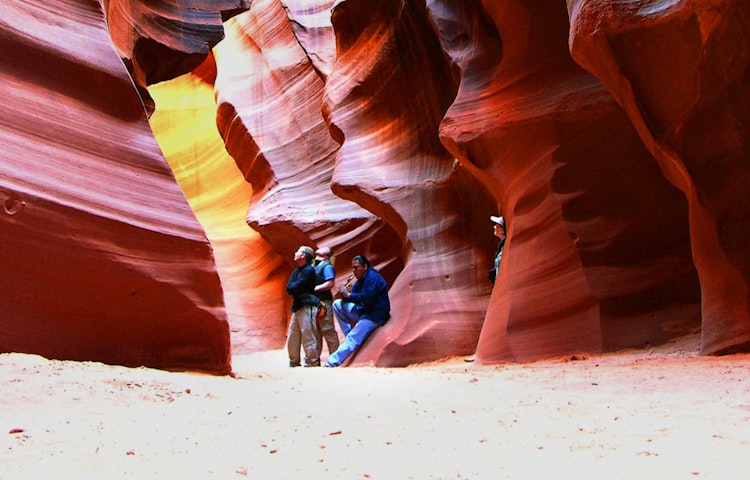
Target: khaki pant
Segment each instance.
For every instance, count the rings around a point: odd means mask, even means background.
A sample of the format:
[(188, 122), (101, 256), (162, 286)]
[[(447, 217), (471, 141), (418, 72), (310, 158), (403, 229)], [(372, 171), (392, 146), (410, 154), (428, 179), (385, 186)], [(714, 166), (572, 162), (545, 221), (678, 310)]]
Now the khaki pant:
[(287, 348), (290, 362), (290, 366), (300, 366), (300, 348), (303, 348), (305, 357), (304, 360), (306, 366), (320, 366), (317, 342), (316, 338), (319, 334), (315, 318), (317, 311), (317, 307), (311, 306), (304, 306), (292, 314), (287, 335)]

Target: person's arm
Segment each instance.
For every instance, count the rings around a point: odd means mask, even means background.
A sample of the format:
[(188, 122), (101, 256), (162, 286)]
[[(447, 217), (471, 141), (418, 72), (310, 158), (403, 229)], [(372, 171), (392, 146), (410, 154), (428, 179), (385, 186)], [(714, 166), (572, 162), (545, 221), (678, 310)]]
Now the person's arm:
[(332, 289), (334, 285), (334, 280), (329, 280), (315, 286), (315, 292), (321, 292), (328, 291)]
[[(350, 301), (351, 289), (350, 291), (349, 287), (345, 284), (340, 287), (338, 292), (341, 298), (345, 301)], [(353, 285), (356, 285), (356, 281), (355, 284)]]
[(306, 293), (312, 293), (308, 290), (311, 284), (314, 289), (315, 281), (315, 272), (313, 268), (302, 268), (295, 271), (287, 284), (287, 292), (294, 296)]
[(287, 283), (286, 290), (290, 295), (294, 295), (299, 288), (299, 276), (296, 268), (292, 273)]
[(326, 264), (323, 271), (324, 282), (320, 284), (315, 287), (315, 292), (322, 292), (331, 290), (333, 288), (335, 280), (335, 273), (332, 265)]
[(377, 300), (377, 296), (379, 292), (377, 279), (377, 275), (370, 275), (369, 272), (358, 282), (362, 282), (362, 288), (355, 291), (350, 292), (348, 296), (348, 300), (369, 308), (374, 306)]

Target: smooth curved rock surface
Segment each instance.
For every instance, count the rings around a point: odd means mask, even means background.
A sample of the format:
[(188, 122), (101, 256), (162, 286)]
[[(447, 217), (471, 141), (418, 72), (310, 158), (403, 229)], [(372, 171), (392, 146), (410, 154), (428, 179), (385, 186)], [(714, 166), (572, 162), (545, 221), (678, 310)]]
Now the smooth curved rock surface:
[(441, 137), (467, 168), (490, 187), (508, 221), (508, 241), (477, 351), (477, 361), (485, 363), (543, 358), (577, 352), (602, 352), (664, 341), (698, 327), (700, 298), (696, 273), (691, 261), (687, 224), (687, 207), (681, 194), (667, 183), (625, 115), (598, 80), (573, 63), (567, 49), (567, 15), (563, 5), (555, 1), (530, 2), (482, 3), (491, 22), (482, 21), (482, 10), (462, 3), (434, 2), (432, 11), (447, 50), (461, 71), (463, 84), (441, 127)]
[(331, 23), (331, 14), (332, 0), (280, 0), (289, 19), (294, 36), (306, 54), (313, 67), (322, 78), (326, 80), (332, 69), (336, 58), (335, 43), (335, 35)]
[[(401, 247), (393, 230), (367, 210), (334, 195), (330, 188), (334, 157), (339, 148), (322, 117), (321, 109), (324, 84), (308, 55), (293, 35), (286, 12), (279, 1), (254, 1), (252, 9), (226, 22), (226, 39), (216, 48), (217, 68), (216, 88), (218, 108), (217, 123), (229, 151), (235, 159), (241, 172), (253, 188), (253, 197), (248, 199), (247, 221), (288, 263), (290, 274), (294, 251), (301, 245), (330, 246), (337, 255), (337, 273), (341, 280), (350, 274), (350, 258), (359, 253), (370, 255), (392, 281), (403, 264)], [(282, 290), (279, 295), (291, 302), (287, 293)]]
[(643, 5), (639, 2), (596, 2), (570, 0), (572, 50), (577, 61), (598, 76), (623, 106), (646, 146), (659, 163), (666, 177), (686, 194), (689, 207), (693, 254), (701, 279), (702, 313), (702, 352), (710, 354), (746, 351), (750, 346), (750, 321), (748, 281), (750, 277), (750, 257), (747, 246), (750, 229), (750, 145), (748, 141), (750, 129), (748, 84), (750, 77), (750, 4), (742, 1), (653, 1)]
[(2, 4), (0, 48), (3, 54), (0, 72), (0, 131), (4, 140), (0, 158), (0, 238), (2, 245), (0, 292), (0, 351), (34, 353), (57, 359), (92, 360), (131, 366), (204, 370), (227, 374), (231, 369), (228, 332), (221, 287), (214, 264), (211, 247), (154, 140), (142, 104), (108, 36), (102, 12), (95, 3), (54, 1), (43, 4), (16, 2)]
[(283, 294), (286, 283), (286, 259), (282, 259), (256, 232), (248, 228), (245, 218), (248, 198), (252, 195), (252, 189), (242, 176), (216, 129), (216, 105), (214, 97), (214, 83), (216, 72), (213, 56), (209, 55), (203, 65), (192, 73), (148, 88), (157, 106), (150, 120), (158, 142), (193, 210), (203, 226), (213, 247), (217, 268), (221, 281), (231, 335), (231, 350), (234, 355), (281, 348), (284, 344), (289, 303)]
[(112, 41), (130, 69), (133, 77), (137, 84), (144, 87), (188, 73), (201, 65), (210, 51), (223, 37), (223, 21), (228, 13), (248, 8), (252, 0), (212, 0), (208, 2), (201, 0), (164, 0), (157, 2), (142, 0), (102, 0)]
[(353, 359), (352, 363), (397, 366), (448, 356), (472, 354), (483, 320), (489, 287), (485, 276), (493, 242), (488, 218), (496, 209), (490, 197), (444, 149), (437, 136), (438, 125), (455, 95), (454, 77), (422, 8), (412, 3), (384, 0), (375, 11), (367, 1), (349, 0), (335, 4), (332, 15), (337, 42), (337, 63), (326, 84), (326, 110), (331, 127), (343, 134), (343, 143), (337, 155), (332, 190), (340, 196), (355, 201), (382, 218), (398, 232), (407, 263), (391, 287), (392, 319), (382, 328), (378, 329)]
[[(366, 253), (390, 284), (394, 319), (373, 335), (353, 359), (353, 365), (399, 366), (475, 352), (478, 363), (496, 363), (644, 346), (702, 329), (704, 354), (725, 353), (750, 349), (748, 302), (748, 101), (748, 5), (738, 0), (616, 1), (560, 0), (504, 1), (222, 0), (215, 2), (112, 0), (97, 4), (58, 0), (44, 5), (17, 0), (0, 5), (1, 130), (5, 149), (0, 154), (0, 236), (3, 240), (0, 349), (68, 358), (227, 372), (230, 346), (239, 353), (281, 346), (290, 303), (284, 288), (293, 253), (300, 244), (333, 246), (340, 280), (348, 275), (351, 256)], [(505, 259), (494, 291), (485, 279), (496, 244), (488, 216), (503, 213), (510, 227)], [(164, 151), (162, 155), (144, 118), (155, 109), (149, 90), (157, 101), (152, 126)]]

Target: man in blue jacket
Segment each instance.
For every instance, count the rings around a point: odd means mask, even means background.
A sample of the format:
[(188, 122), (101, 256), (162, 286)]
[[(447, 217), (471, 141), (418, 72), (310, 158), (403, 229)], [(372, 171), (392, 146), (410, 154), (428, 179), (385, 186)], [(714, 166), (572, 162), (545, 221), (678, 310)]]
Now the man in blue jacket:
[(386, 282), (381, 275), (372, 268), (367, 258), (361, 255), (354, 257), (351, 264), (353, 273), (357, 280), (350, 291), (344, 285), (338, 290), (341, 297), (333, 302), (333, 311), (345, 336), (344, 340), (336, 351), (329, 355), (325, 367), (335, 367), (339, 366), (364, 343), (366, 339), (373, 331), (387, 322), (390, 317), (390, 304)]

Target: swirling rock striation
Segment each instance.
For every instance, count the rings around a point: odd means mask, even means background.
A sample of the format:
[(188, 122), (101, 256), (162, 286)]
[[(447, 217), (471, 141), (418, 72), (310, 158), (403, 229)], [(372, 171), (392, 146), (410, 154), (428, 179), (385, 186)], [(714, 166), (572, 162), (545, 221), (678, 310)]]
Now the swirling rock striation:
[(153, 110), (153, 102), (147, 90), (148, 86), (191, 72), (203, 63), (210, 51), (223, 37), (223, 21), (249, 8), (253, 0), (212, 0), (208, 2), (200, 0), (183, 1), (167, 0), (156, 2), (141, 0), (101, 0), (107, 20), (112, 42), (128, 68), (149, 111)]
[(3, 3), (0, 48), (4, 53), (0, 71), (2, 151), (0, 155), (0, 199), (5, 207), (0, 215), (2, 245), (0, 299), (0, 351), (34, 353), (58, 359), (93, 360), (132, 366), (202, 370), (227, 374), (231, 369), (228, 332), (221, 287), (214, 265), (211, 247), (177, 184), (154, 139), (141, 102), (122, 63), (113, 48), (97, 4), (57, 0), (43, 4), (21, 2)]
[(381, 2), (375, 11), (368, 2), (351, 0), (335, 4), (332, 14), (337, 43), (337, 62), (326, 84), (326, 111), (332, 128), (343, 135), (343, 144), (337, 154), (332, 190), (340, 196), (355, 201), (382, 218), (397, 231), (407, 262), (391, 288), (392, 318), (386, 326), (378, 330), (353, 360), (354, 364), (397, 366), (448, 356), (472, 354), (483, 320), (489, 288), (486, 278), (487, 253), (493, 249), (488, 218), (495, 210), (491, 197), (478, 185), (444, 148), (436, 135), (439, 123), (455, 95), (455, 79), (429, 23), (424, 8), (415, 3), (396, 1)]
[[(0, 155), (3, 255), (1, 349), (118, 363), (228, 371), (227, 299), (231, 297), (232, 345), (238, 351), (277, 347), (282, 339), (290, 301), (282, 288), (298, 245), (331, 245), (338, 254), (338, 274), (345, 277), (353, 254), (367, 254), (391, 285), (393, 319), (370, 338), (351, 363), (397, 366), (474, 353), (480, 363), (523, 361), (582, 352), (601, 352), (658, 343), (701, 328), (704, 354), (725, 353), (750, 349), (748, 302), (748, 101), (748, 5), (739, 0), (627, 1), (521, 0), (379, 0), (223, 0), (215, 2), (112, 0), (97, 4), (57, 0), (46, 8), (18, 0), (0, 6), (3, 151)], [(144, 120), (154, 108), (147, 88), (178, 77), (200, 90), (215, 88), (215, 125), (178, 114), (155, 129), (200, 128), (218, 129), (221, 138), (192, 134), (187, 148), (169, 157), (206, 233), (190, 211)], [(504, 214), (509, 224), (506, 251), (494, 291), (485, 279), (496, 244), (488, 216)], [(244, 186), (207, 152), (221, 141), (230, 155)], [(239, 215), (257, 233), (246, 236), (235, 231)], [(222, 206), (203, 201), (208, 193), (232, 198)], [(163, 87), (179, 92), (178, 82)]]
[(597, 79), (574, 63), (567, 50), (567, 14), (560, 2), (540, 1), (473, 4), (444, 2), (433, 9), (447, 50), (462, 72), (462, 86), (441, 127), (441, 137), (467, 168), (490, 187), (509, 223), (506, 250), (478, 347), (477, 360), (487, 363), (512, 360), (529, 360), (580, 351), (601, 352), (663, 341), (698, 327), (700, 301), (697, 276), (690, 258), (685, 199), (664, 178), (622, 110)]
[[(218, 107), (217, 124), (227, 146), (245, 177), (253, 187), (253, 197), (248, 199), (247, 222), (292, 266), (293, 252), (301, 245), (330, 246), (337, 255), (340, 276), (348, 276), (350, 259), (357, 253), (371, 254), (392, 281), (400, 269), (402, 252), (392, 229), (371, 213), (354, 203), (345, 201), (333, 194), (330, 185), (338, 143), (332, 138), (321, 112), (324, 83), (307, 50), (303, 49), (293, 34), (286, 11), (279, 1), (255, 1), (250, 10), (226, 22), (226, 39), (216, 48), (217, 70), (216, 86)], [(325, 45), (308, 44), (308, 48), (324, 51)], [(290, 302), (289, 295), (282, 291), (278, 294)]]

